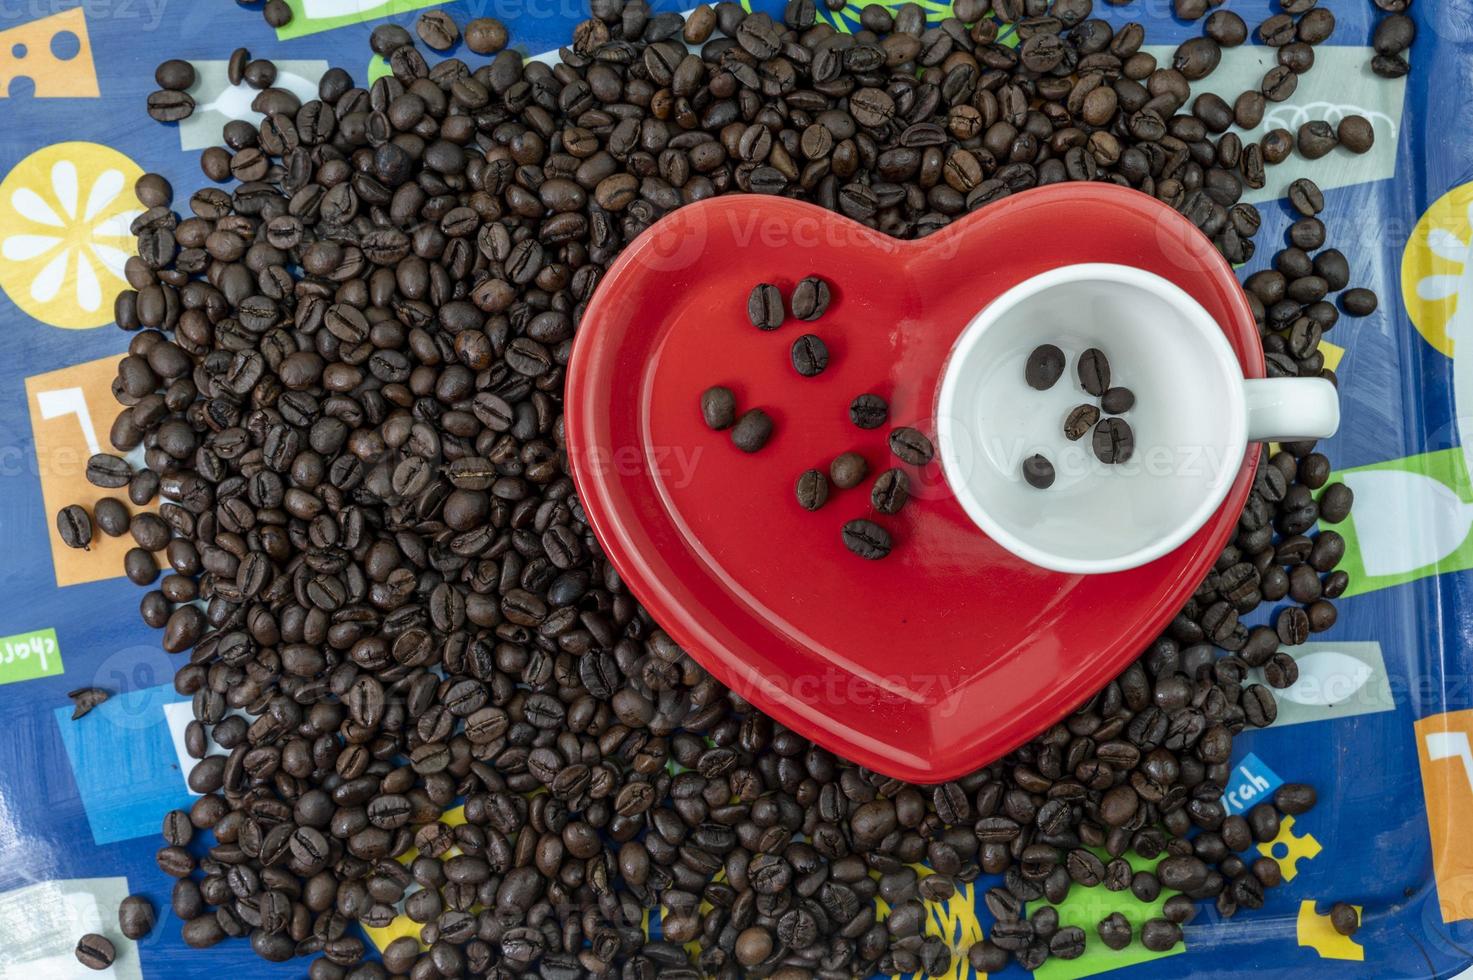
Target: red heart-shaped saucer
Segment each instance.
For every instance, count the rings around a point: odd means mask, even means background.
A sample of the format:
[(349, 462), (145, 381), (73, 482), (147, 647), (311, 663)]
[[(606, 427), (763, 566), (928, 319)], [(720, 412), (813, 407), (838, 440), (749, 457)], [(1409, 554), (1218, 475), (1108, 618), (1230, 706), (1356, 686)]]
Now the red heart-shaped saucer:
[[(868, 495), (873, 476), (898, 463), (887, 448), (890, 427), (911, 424), (928, 433), (943, 366), (960, 331), (992, 298), (1029, 277), (1070, 262), (1113, 262), (1147, 269), (1181, 286), (1222, 325), (1248, 377), (1263, 377), (1263, 356), (1251, 310), (1227, 263), (1187, 219), (1149, 196), (1109, 185), (1069, 183), (1013, 195), (918, 241), (900, 242), (821, 208), (780, 198), (727, 195), (680, 209), (647, 231), (616, 260), (583, 316), (566, 379), (566, 443), (583, 508), (616, 570), (672, 638), (724, 683), (783, 723), (847, 758), (896, 777), (927, 783), (956, 777), (1001, 756), (1060, 719), (1121, 671), (1179, 611), (1225, 546), (1248, 495), (1259, 450), (1253, 446), (1224, 506), (1186, 546), (1144, 568), (1083, 578), (1032, 567), (981, 534), (954, 500), (936, 463), (911, 471), (912, 501), (895, 517), (875, 516)], [(832, 286), (833, 304), (816, 323), (789, 320), (774, 333), (755, 330), (746, 317), (746, 297), (757, 282), (775, 283), (787, 294), (804, 275), (820, 275)], [(777, 424), (769, 445), (750, 456), (702, 423), (699, 395), (717, 383), (735, 391), (740, 409), (763, 407)], [(866, 457), (872, 478), (810, 514), (795, 502), (796, 476), (852, 449)], [(866, 562), (844, 548), (839, 528), (861, 516), (888, 527), (895, 549), (881, 561)], [(788, 357), (792, 341), (806, 331), (823, 337), (831, 353), (828, 369), (815, 378), (798, 377)], [(889, 425), (864, 432), (847, 418), (850, 399), (864, 392), (882, 395), (892, 407)]]

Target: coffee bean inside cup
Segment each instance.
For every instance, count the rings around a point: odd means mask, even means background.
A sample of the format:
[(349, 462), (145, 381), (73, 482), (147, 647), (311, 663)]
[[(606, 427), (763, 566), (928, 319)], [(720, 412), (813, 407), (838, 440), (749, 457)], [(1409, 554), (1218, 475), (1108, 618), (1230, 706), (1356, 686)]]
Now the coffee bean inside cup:
[(1047, 489), (1053, 485), (1056, 478), (1055, 467), (1047, 458), (1040, 454), (1035, 454), (1024, 460), (1022, 470), (1024, 478), (1030, 486), (1039, 489)]
[(1043, 344), (1034, 349), (1027, 360), (1025, 367), (1025, 377), (1028, 384), (1036, 390), (1049, 390), (1062, 375), (1065, 367), (1065, 355), (1059, 347), (1051, 344)]
[(1097, 348), (1089, 348), (1080, 355), (1077, 366), (1078, 378), (1081, 387), (1088, 393), (1097, 397), (1103, 396), (1110, 387), (1110, 364), (1104, 353)]

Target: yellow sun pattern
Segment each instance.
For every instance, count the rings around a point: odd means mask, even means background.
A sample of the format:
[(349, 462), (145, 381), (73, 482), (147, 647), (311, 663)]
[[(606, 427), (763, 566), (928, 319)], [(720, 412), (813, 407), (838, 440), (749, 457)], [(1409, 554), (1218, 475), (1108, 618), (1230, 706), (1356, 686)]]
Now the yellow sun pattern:
[(1454, 188), (1434, 203), (1421, 218), (1410, 236), (1403, 254), (1401, 284), (1404, 301), (1413, 324), (1424, 339), (1444, 355), (1453, 356), (1454, 344), (1447, 328), (1457, 309), (1463, 287), (1473, 288), (1473, 268), (1468, 259), (1473, 244), (1473, 182)]
[(142, 210), (132, 190), (142, 170), (133, 160), (111, 147), (89, 142), (62, 142), (40, 149), (21, 160), (0, 183), (0, 289), (24, 312), (45, 324), (68, 329), (94, 328), (113, 322), (113, 301), (127, 284), (123, 277), (124, 263), (137, 249), (129, 225)]

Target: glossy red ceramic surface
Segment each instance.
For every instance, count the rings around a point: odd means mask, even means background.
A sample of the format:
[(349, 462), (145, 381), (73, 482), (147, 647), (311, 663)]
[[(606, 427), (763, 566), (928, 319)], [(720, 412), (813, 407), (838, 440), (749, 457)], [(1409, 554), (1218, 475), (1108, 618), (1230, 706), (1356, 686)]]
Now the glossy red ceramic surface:
[[(865, 455), (873, 475), (894, 464), (885, 440), (891, 425), (914, 425), (935, 438), (931, 418), (945, 359), (962, 328), (994, 297), (1025, 278), (1074, 262), (1115, 262), (1150, 270), (1182, 286), (1224, 327), (1248, 377), (1263, 377), (1263, 357), (1251, 311), (1227, 263), (1186, 219), (1148, 196), (1109, 185), (1070, 183), (1016, 194), (917, 242), (900, 242), (811, 205), (779, 198), (727, 196), (682, 208), (653, 227), (619, 257), (586, 310), (566, 380), (567, 443), (581, 500), (601, 543), (624, 580), (669, 634), (723, 682), (785, 724), (845, 757), (896, 777), (925, 782), (954, 778), (1006, 753), (1058, 720), (1122, 670), (1180, 609), (1225, 546), (1250, 489), (1256, 446), (1221, 510), (1186, 546), (1147, 567), (1105, 576), (1075, 577), (1029, 566), (984, 536), (955, 503), (935, 462), (911, 473), (913, 499), (897, 517), (876, 517), (894, 536), (894, 552), (881, 562), (862, 561), (843, 547), (839, 529), (849, 519), (872, 516), (868, 486), (834, 493), (818, 513), (801, 510), (792, 489), (799, 473), (852, 449)], [(773, 282), (785, 293), (806, 274), (831, 282), (834, 301), (823, 318), (761, 333), (746, 320), (746, 296), (757, 282)], [(777, 423), (771, 443), (752, 456), (703, 424), (698, 404), (702, 390), (717, 383), (732, 388), (742, 409), (762, 406)], [(827, 371), (812, 380), (797, 376), (788, 358), (791, 341), (808, 330), (822, 336), (832, 353)], [(882, 395), (892, 406), (889, 426), (862, 432), (846, 416), (850, 399), (864, 391)]]

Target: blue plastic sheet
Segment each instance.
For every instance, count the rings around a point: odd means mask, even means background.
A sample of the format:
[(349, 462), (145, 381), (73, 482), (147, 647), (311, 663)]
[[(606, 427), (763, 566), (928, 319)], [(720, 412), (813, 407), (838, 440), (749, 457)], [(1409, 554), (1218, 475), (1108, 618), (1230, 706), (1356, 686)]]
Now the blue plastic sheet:
[[(248, 110), (249, 93), (228, 90), (224, 61), (238, 44), (281, 65), (281, 84), (311, 92), (328, 63), (348, 67), (360, 81), (372, 71), (367, 32), (385, 16), (410, 25), (418, 8), (441, 5), (461, 22), (488, 13), (507, 22), (515, 46), (531, 55), (557, 49), (586, 11), (576, 0), (454, 1), (292, 0), (298, 19), (276, 38), (253, 7), (177, 0), (0, 1), (0, 366), (11, 378), (0, 390), (0, 536), (10, 557), (0, 566), (0, 979), (85, 975), (70, 952), (82, 931), (103, 930), (119, 944), (115, 977), (300, 977), (306, 964), (266, 965), (241, 941), (189, 952), (168, 909), (171, 882), (153, 863), (162, 813), (189, 802), (181, 737), (190, 706), (173, 691), (171, 659), (136, 615), (140, 592), (120, 576), (121, 548), (83, 563), (56, 544), (53, 512), (87, 493), (80, 466), (105, 436), (114, 413), (106, 384), (128, 338), (110, 325), (137, 173), (159, 171), (182, 193), (201, 185), (196, 151), (217, 141), (221, 122)], [(1286, 881), (1261, 909), (1224, 922), (1205, 906), (1174, 955), (1095, 950), (1075, 963), (1050, 962), (1043, 974), (1062, 980), (1127, 967), (1133, 976), (1452, 976), (1473, 960), (1473, 693), (1469, 689), (1473, 488), (1463, 446), (1472, 444), (1473, 355), (1453, 356), (1473, 333), (1473, 221), (1473, 128), (1468, 127), (1473, 17), (1468, 0), (1420, 0), (1412, 76), (1394, 83), (1371, 75), (1369, 37), (1378, 12), (1367, 0), (1323, 0), (1340, 22), (1292, 102), (1274, 107), (1266, 127), (1359, 113), (1374, 121), (1377, 147), (1361, 158), (1340, 151), (1312, 165), (1292, 161), (1270, 171), (1258, 254), (1242, 274), (1268, 265), (1293, 217), (1280, 198), (1292, 178), (1309, 173), (1325, 188), (1330, 241), (1349, 255), (1355, 282), (1381, 294), (1373, 317), (1343, 320), (1327, 337), (1327, 357), (1340, 376), (1346, 424), (1325, 450), (1359, 499), (1344, 527), (1353, 586), (1334, 628), (1295, 651), (1301, 681), (1281, 696), (1277, 725), (1238, 739), (1228, 807), (1243, 810), (1284, 782), (1312, 782), (1321, 801), (1265, 850), (1282, 861)], [(179, 126), (158, 126), (143, 114), (157, 61), (185, 57), (198, 68), (196, 117)], [(956, 977), (971, 976), (962, 953), (990, 924), (977, 885), (932, 908), (929, 926), (957, 947)], [(1173, 20), (1167, 0), (1098, 6), (1110, 22), (1144, 21), (1150, 41), (1169, 49), (1201, 28)], [(1231, 99), (1272, 65), (1272, 50), (1250, 45), (1229, 52), (1208, 86)], [(160, 928), (136, 944), (117, 933), (116, 904), (127, 893), (147, 894), (160, 910)], [(1087, 927), (1116, 906), (1139, 918), (1129, 899), (1076, 892), (1062, 915)], [(106, 705), (73, 723), (66, 691), (94, 684), (116, 693)], [(1325, 914), (1336, 900), (1359, 906), (1364, 924), (1352, 941), (1331, 931)], [(1230, 7), (1254, 25), (1278, 9), (1267, 0), (1233, 0)], [(830, 17), (842, 28), (857, 29), (856, 7)]]

